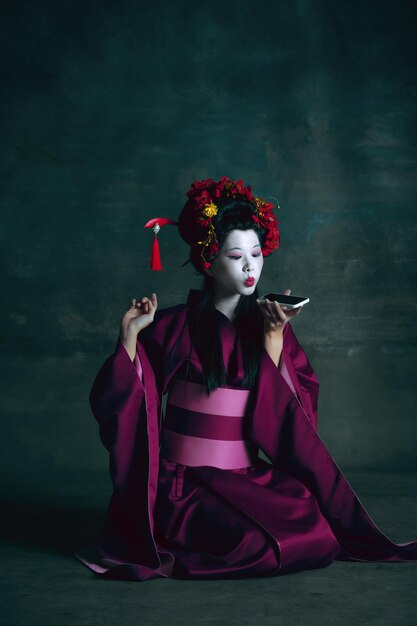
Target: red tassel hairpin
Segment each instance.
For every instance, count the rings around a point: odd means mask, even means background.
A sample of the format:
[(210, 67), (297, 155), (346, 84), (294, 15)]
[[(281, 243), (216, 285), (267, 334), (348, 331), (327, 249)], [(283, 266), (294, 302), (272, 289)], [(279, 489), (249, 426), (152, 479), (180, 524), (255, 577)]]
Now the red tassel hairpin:
[(160, 256), (160, 251), (159, 242), (157, 238), (157, 235), (161, 227), (167, 224), (178, 225), (178, 222), (165, 218), (156, 217), (151, 219), (145, 224), (144, 228), (152, 228), (154, 233), (154, 237), (151, 254), (150, 265), (151, 269), (155, 271), (159, 271), (163, 269)]

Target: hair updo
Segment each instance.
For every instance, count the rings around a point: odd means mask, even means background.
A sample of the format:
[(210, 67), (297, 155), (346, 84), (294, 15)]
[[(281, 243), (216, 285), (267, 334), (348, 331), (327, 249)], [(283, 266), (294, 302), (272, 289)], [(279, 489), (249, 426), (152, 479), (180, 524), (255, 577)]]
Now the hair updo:
[[(227, 236), (234, 229), (247, 230), (253, 229), (258, 235), (261, 248), (265, 245), (267, 229), (255, 223), (253, 219), (254, 212), (254, 206), (252, 202), (247, 200), (238, 200), (230, 197), (216, 199), (217, 213), (212, 219), (212, 224), (214, 228), (218, 242), (218, 249), (211, 245), (206, 249), (204, 256), (207, 261), (213, 262), (224, 243)], [(198, 273), (205, 275), (201, 260), (201, 246), (195, 243), (205, 238), (207, 231), (193, 219), (190, 219), (190, 213), (193, 209), (194, 203), (189, 199), (181, 211), (178, 221), (178, 227), (180, 235), (186, 243), (190, 245), (190, 255), (189, 259)]]

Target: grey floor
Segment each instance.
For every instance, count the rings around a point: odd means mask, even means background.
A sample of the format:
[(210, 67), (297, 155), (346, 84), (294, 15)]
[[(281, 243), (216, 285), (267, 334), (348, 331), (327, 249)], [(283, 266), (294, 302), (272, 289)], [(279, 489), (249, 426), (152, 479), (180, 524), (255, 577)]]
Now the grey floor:
[[(1, 623), (7, 625), (112, 625), (208, 624), (214, 626), (251, 624), (323, 626), (333, 624), (392, 626), (417, 624), (417, 563), (357, 563), (335, 562), (326, 568), (301, 572), (282, 577), (259, 579), (200, 581), (157, 579), (141, 583), (99, 579), (72, 556), (73, 550), (93, 541), (102, 519), (111, 489), (106, 474), (72, 475), (62, 472), (52, 475), (2, 482), (2, 511)], [(397, 542), (417, 540), (417, 474), (388, 474), (343, 470), (366, 508), (383, 532)]]

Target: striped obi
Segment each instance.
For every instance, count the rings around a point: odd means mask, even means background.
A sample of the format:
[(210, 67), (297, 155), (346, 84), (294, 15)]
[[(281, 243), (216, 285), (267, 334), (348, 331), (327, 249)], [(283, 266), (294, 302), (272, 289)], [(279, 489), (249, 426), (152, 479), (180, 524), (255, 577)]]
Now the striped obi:
[(248, 438), (249, 418), (246, 412), (250, 389), (240, 389), (218, 388), (207, 397), (204, 385), (188, 381), (177, 379), (172, 386), (168, 394), (165, 419), (162, 435), (161, 456), (177, 463), (190, 466), (213, 466), (223, 469), (237, 469), (252, 466), (258, 455), (258, 449)]

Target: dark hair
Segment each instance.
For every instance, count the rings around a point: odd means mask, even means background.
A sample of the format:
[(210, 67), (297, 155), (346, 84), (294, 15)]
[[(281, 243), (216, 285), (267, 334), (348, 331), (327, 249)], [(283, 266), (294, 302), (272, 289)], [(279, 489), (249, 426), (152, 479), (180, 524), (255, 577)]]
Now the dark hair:
[[(204, 279), (201, 296), (196, 304), (190, 307), (188, 314), (188, 324), (190, 332), (191, 341), (202, 364), (207, 395), (217, 388), (230, 384), (228, 373), (223, 362), (221, 344), (213, 295), (214, 279), (203, 271)], [(235, 317), (234, 321), (242, 352), (244, 375), (241, 386), (249, 389), (254, 383), (258, 373), (261, 352), (263, 345), (264, 317), (256, 302), (259, 295), (257, 287), (250, 296), (241, 295), (235, 310)], [(249, 202), (238, 201), (227, 199), (219, 211), (214, 225), (219, 243), (221, 248), (229, 232), (235, 229), (245, 230), (254, 229), (258, 234), (262, 247), (266, 231), (258, 230), (252, 218), (253, 212), (253, 205)], [(191, 249), (191, 260), (196, 268), (198, 261)]]

